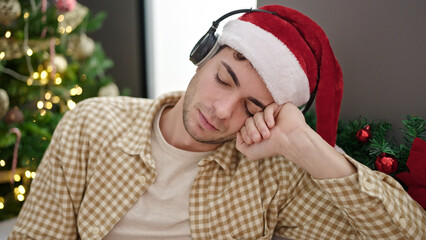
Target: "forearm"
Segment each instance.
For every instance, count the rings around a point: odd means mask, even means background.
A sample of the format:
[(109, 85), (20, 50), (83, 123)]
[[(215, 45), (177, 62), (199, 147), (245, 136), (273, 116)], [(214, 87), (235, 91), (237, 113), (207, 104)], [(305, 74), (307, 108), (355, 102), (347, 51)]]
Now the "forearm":
[(314, 179), (328, 179), (345, 177), (356, 173), (356, 168), (344, 157), (319, 136), (316, 132), (306, 125), (307, 127), (299, 128), (286, 135), (282, 135), (281, 139), (282, 153), (286, 158), (292, 161), (307, 171)]

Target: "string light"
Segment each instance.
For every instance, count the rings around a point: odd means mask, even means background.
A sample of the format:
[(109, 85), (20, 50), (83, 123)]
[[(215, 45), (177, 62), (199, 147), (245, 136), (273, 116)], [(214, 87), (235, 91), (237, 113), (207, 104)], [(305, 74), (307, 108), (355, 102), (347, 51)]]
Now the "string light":
[(25, 177), (27, 178), (31, 178), (31, 171), (27, 170), (26, 172), (25, 170)]
[(31, 172), (31, 177), (33, 180), (36, 176), (36, 172)]
[(4, 59), (5, 56), (5, 52), (0, 52), (0, 60)]
[(48, 72), (52, 72), (53, 70), (53, 69), (52, 65), (48, 65), (47, 70)]
[(42, 85), (46, 85), (48, 83), (48, 79), (46, 78), (41, 78), (40, 81), (41, 86)]
[(31, 48), (28, 48), (27, 50), (27, 54), (28, 56), (32, 56), (33, 54), (33, 52)]
[(14, 177), (15, 182), (19, 182), (21, 180), (21, 176), (17, 174), (15, 174)]
[(52, 93), (49, 91), (48, 90), (45, 94), (45, 98), (46, 100), (50, 100), (52, 96)]
[(73, 100), (68, 100), (67, 103), (68, 108), (71, 110), (75, 108), (76, 104)]
[(0, 197), (0, 209), (4, 209), (4, 198), (2, 197)]
[(0, 162), (0, 166), (3, 167), (4, 167), (6, 163), (5, 164), (5, 160), (1, 159)]
[(62, 22), (64, 19), (64, 15), (62, 14), (60, 14), (57, 19), (58, 22)]
[(40, 76), (41, 79), (46, 79), (48, 75), (48, 72), (46, 70), (42, 70), (44, 71), (41, 71)]
[(71, 26), (67, 26), (65, 30), (67, 33), (71, 33), (72, 31), (72, 27)]
[(38, 72), (34, 72), (33, 75), (33, 79), (38, 79), (39, 77), (39, 73)]
[(46, 114), (46, 112), (43, 108), (40, 112), (41, 117), (42, 116), (45, 116)]
[(64, 34), (65, 32), (65, 28), (63, 27), (59, 27), (58, 33), (59, 31), (60, 34)]
[(11, 36), (11, 32), (10, 31), (6, 31), (5, 36), (6, 38), (10, 38)]
[(27, 85), (30, 86), (33, 84), (33, 78), (29, 77), (27, 80)]
[(58, 96), (53, 96), (52, 98), (52, 102), (56, 104), (60, 102), (60, 97)]
[(62, 80), (59, 76), (55, 78), (55, 83), (56, 85), (60, 85), (62, 82)]
[(24, 202), (25, 198), (23, 194), (18, 194), (17, 196), (17, 200), (22, 202), (23, 200)]
[(48, 101), (48, 102), (45, 103), (45, 104), (46, 109), (50, 109), (48, 110), (52, 109), (53, 105), (52, 103)]
[(43, 109), (44, 105), (43, 101), (38, 101), (37, 104), (37, 108), (42, 109)]
[(24, 19), (27, 19), (29, 16), (30, 15), (29, 12), (25, 12), (23, 16)]

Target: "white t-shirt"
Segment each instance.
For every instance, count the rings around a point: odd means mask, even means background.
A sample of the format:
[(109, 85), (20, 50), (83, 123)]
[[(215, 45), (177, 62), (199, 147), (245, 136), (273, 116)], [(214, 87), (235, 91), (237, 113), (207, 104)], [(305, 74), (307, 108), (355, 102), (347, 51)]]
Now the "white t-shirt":
[(103, 239), (108, 240), (137, 240), (142, 239), (151, 240), (165, 240), (169, 239), (178, 240), (191, 239), (189, 216), (189, 198), (191, 186), (198, 172), (198, 162), (212, 152), (190, 152), (176, 148), (166, 142), (161, 132), (159, 125), (160, 117), (165, 107), (156, 115), (154, 122), (151, 139), (152, 154), (155, 164), (157, 172), (157, 179), (135, 204)]

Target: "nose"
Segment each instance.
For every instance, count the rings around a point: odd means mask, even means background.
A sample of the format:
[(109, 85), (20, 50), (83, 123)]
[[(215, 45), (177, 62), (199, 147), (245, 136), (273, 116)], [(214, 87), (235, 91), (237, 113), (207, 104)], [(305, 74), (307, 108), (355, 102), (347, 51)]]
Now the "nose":
[(219, 119), (227, 119), (231, 118), (238, 104), (238, 100), (236, 96), (230, 95), (226, 95), (228, 96), (218, 96), (216, 100), (214, 101), (213, 105), (216, 115)]

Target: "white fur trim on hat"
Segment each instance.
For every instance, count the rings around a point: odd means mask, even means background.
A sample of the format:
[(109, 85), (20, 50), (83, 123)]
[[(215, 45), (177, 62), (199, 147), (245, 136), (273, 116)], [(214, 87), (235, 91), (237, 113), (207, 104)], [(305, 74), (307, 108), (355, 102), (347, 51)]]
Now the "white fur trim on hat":
[(225, 25), (219, 40), (219, 45), (226, 45), (241, 53), (248, 59), (264, 81), (273, 98), (276, 103), (280, 104), (291, 102), (297, 106), (305, 104), (308, 100), (310, 95), (308, 77), (300, 65), (297, 59), (285, 44), (272, 34), (251, 23), (240, 20), (232, 20)]

